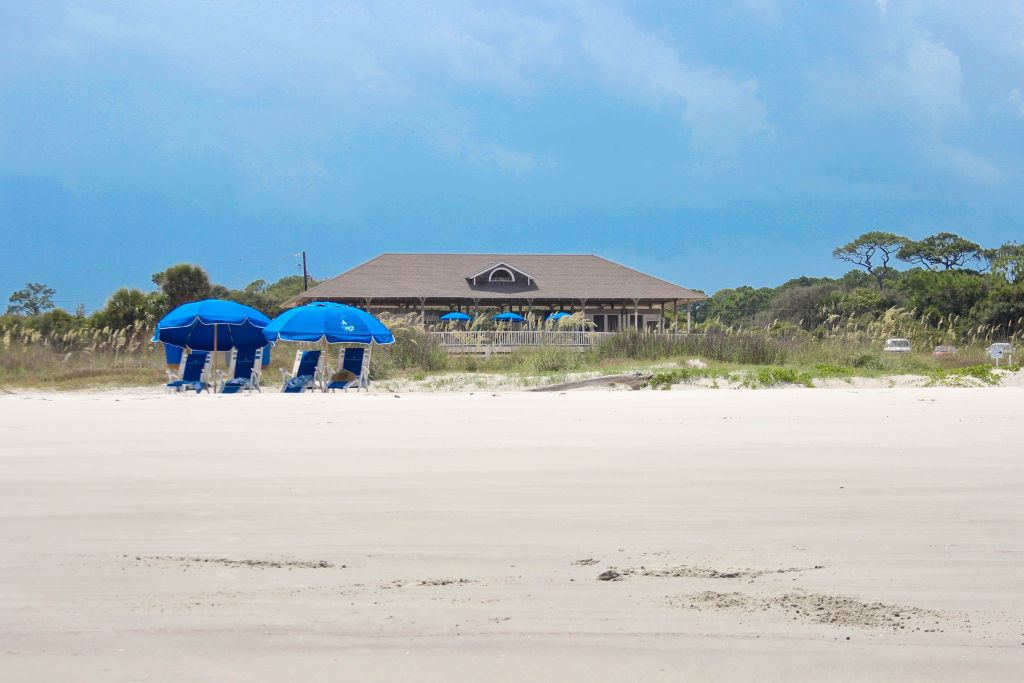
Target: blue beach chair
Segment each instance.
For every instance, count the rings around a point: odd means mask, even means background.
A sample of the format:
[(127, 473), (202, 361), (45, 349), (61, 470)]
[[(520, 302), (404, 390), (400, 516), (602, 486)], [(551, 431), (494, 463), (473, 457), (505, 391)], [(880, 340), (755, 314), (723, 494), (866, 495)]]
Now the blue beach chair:
[(302, 393), (307, 389), (315, 388), (321, 354), (321, 350), (313, 350), (309, 351), (297, 351), (291, 374), (282, 369), (282, 393)]
[(169, 382), (165, 385), (168, 392), (174, 391), (178, 392), (192, 390), (199, 394), (205, 389), (209, 388), (209, 374), (212, 357), (210, 353), (199, 351), (193, 351), (188, 353), (180, 363), (177, 375), (168, 371)]
[(221, 377), (219, 393), (225, 394), (232, 393), (238, 393), (243, 390), (250, 391), (254, 389), (260, 391), (260, 379), (262, 367), (262, 357), (264, 348), (232, 348), (228, 373), (217, 372)]
[(351, 372), (355, 379), (344, 381), (331, 381), (326, 388), (331, 391), (341, 389), (347, 392), (347, 388), (354, 388), (358, 391), (361, 387), (368, 390), (369, 384), (368, 368), (369, 364), (369, 354), (366, 348), (360, 347), (350, 347), (344, 349), (344, 354), (340, 364), (340, 370)]

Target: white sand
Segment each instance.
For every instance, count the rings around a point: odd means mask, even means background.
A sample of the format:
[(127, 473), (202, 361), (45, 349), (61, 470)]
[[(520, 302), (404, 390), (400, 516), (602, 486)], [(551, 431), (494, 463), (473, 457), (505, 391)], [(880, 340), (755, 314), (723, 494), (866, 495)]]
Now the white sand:
[[(166, 396), (150, 393), (0, 395), (0, 639), (5, 680), (708, 680), (1018, 680), (1024, 668), (1024, 389), (846, 389), (816, 390), (437, 394)], [(596, 578), (611, 567), (623, 575), (613, 582)]]

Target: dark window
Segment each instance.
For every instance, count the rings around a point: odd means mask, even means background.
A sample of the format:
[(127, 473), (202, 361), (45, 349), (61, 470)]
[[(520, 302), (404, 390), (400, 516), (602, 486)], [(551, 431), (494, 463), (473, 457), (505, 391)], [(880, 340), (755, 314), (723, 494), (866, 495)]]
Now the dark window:
[(497, 269), (491, 273), (489, 280), (493, 282), (514, 282), (514, 277), (511, 272), (505, 269)]

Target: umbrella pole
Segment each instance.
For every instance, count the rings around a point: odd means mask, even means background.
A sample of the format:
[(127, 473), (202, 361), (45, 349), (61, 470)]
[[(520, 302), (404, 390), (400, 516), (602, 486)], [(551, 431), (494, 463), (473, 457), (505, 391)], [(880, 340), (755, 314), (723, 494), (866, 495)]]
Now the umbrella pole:
[(211, 371), (211, 377), (209, 378), (214, 388), (214, 393), (216, 390), (216, 386), (215, 382), (217, 362), (218, 344), (218, 326), (215, 322), (214, 327), (214, 347)]
[(322, 392), (326, 393), (327, 389), (328, 379), (327, 375), (328, 369), (328, 362), (329, 346), (325, 333), (324, 338), (324, 352), (323, 357), (324, 369), (321, 378), (321, 384)]

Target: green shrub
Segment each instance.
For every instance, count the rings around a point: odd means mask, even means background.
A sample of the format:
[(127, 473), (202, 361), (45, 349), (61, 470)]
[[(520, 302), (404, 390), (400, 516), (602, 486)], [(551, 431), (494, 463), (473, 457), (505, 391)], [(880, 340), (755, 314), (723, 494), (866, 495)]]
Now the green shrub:
[(943, 369), (934, 370), (929, 373), (930, 379), (926, 386), (970, 386), (974, 384), (966, 380), (970, 378), (987, 385), (1000, 385), (1000, 378), (993, 371), (993, 366), (988, 364), (979, 365), (957, 368), (947, 370)]
[(802, 373), (792, 368), (774, 367), (763, 367), (747, 373), (743, 381), (743, 385), (752, 388), (760, 386), (767, 387), (785, 383), (798, 384), (812, 388), (814, 387), (811, 375), (807, 373)]
[(580, 370), (583, 366), (581, 353), (574, 349), (562, 347), (543, 347), (538, 350), (526, 355), (524, 366), (527, 371), (539, 373), (558, 372), (572, 372)]
[(845, 377), (851, 377), (855, 372), (855, 367), (844, 365), (838, 365), (826, 363), (818, 363), (813, 366), (815, 376), (824, 378)]

